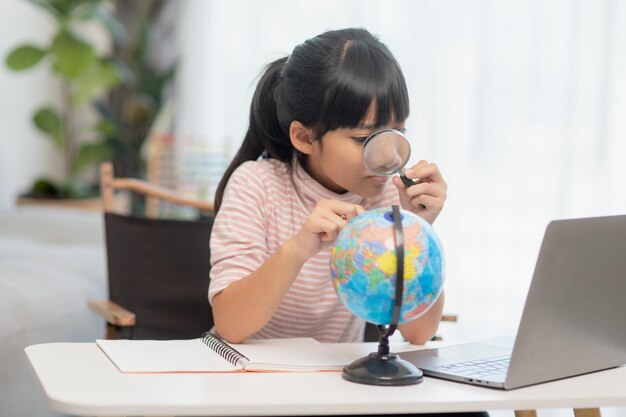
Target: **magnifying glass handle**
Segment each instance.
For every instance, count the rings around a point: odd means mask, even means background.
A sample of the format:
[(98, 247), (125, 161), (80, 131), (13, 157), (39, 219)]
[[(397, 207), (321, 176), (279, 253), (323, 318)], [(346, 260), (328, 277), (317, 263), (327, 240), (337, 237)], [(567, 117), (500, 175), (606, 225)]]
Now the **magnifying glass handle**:
[[(418, 184), (419, 183), (412, 180), (405, 176), (403, 171), (401, 172), (400, 173), (400, 177), (403, 183), (406, 187), (410, 187), (410, 186)], [(427, 206), (423, 204), (420, 204), (421, 207), (425, 209), (427, 209)]]
[(410, 179), (403, 174), (405, 173), (401, 173), (400, 176), (401, 180), (406, 187), (409, 187), (417, 184), (416, 182)]

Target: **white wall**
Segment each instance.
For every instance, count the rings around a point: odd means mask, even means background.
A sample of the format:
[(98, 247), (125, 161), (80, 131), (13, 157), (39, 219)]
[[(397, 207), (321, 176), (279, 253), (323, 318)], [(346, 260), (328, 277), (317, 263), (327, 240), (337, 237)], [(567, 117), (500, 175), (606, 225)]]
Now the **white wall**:
[(4, 63), (7, 54), (16, 46), (26, 42), (35, 44), (46, 45), (54, 29), (54, 25), (46, 13), (28, 2), (21, 0), (2, 0), (0, 7), (0, 55), (2, 62), (0, 69), (0, 210), (10, 207), (18, 194), (26, 190), (35, 178), (44, 175), (57, 176), (62, 174), (62, 162), (60, 156), (44, 136), (38, 133), (31, 121), (32, 113), (40, 106), (46, 104), (55, 104), (59, 101), (58, 86), (45, 64), (21, 73), (16, 73), (8, 69)]

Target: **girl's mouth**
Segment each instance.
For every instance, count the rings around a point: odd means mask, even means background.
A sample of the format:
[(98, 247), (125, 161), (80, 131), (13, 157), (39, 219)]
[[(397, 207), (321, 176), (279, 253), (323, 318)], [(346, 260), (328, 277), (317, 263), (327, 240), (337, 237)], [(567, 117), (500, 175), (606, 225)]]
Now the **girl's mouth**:
[(383, 184), (387, 182), (389, 178), (388, 176), (372, 176), (368, 177), (368, 180), (377, 184)]

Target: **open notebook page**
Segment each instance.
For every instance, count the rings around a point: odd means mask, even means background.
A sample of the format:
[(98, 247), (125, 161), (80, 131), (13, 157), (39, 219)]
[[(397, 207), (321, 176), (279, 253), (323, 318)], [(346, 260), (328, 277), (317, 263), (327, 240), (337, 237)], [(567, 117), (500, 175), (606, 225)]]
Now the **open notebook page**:
[(249, 362), (243, 359), (238, 362), (238, 366), (233, 365), (208, 347), (201, 339), (157, 341), (151, 340), (96, 340), (97, 344), (122, 373), (165, 373), (188, 372), (236, 372), (245, 369), (251, 371), (310, 371), (339, 370), (352, 361), (329, 347), (311, 338), (294, 338), (290, 339), (277, 339), (251, 340), (242, 344), (229, 345), (248, 358)]

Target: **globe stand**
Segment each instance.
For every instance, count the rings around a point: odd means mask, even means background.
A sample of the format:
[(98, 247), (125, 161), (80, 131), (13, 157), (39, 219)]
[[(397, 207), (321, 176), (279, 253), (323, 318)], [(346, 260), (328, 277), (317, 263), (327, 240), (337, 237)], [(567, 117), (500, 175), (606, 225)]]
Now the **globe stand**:
[(389, 344), (389, 337), (395, 332), (399, 319), (403, 294), (404, 268), (404, 251), (403, 234), (400, 211), (398, 205), (393, 205), (390, 216), (393, 220), (395, 232), (394, 237), (397, 260), (396, 287), (392, 318), (390, 326), (378, 325), (379, 339), (378, 351), (371, 353), (365, 357), (358, 359), (343, 369), (342, 378), (349, 381), (364, 384), (389, 386), (418, 384), (423, 381), (423, 372), (412, 364), (400, 358), (394, 353), (390, 353)]
[(380, 335), (379, 340), (378, 351), (359, 359), (344, 367), (342, 375), (343, 379), (353, 382), (372, 385), (383, 385), (387, 386), (404, 385), (411, 385), (421, 383), (423, 379), (423, 372), (410, 363), (402, 359), (396, 353), (390, 353), (389, 346), (389, 337), (395, 330), (396, 326), (392, 324), (388, 327), (378, 325)]

